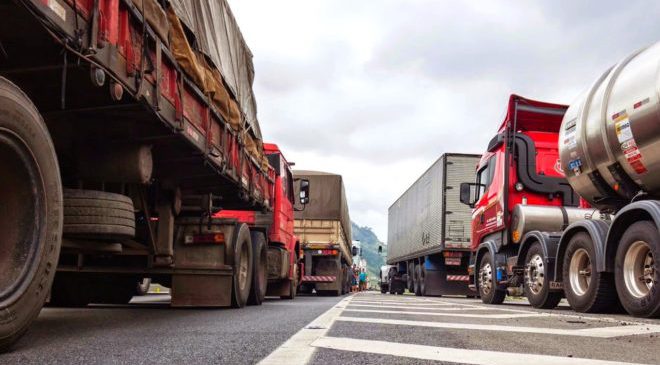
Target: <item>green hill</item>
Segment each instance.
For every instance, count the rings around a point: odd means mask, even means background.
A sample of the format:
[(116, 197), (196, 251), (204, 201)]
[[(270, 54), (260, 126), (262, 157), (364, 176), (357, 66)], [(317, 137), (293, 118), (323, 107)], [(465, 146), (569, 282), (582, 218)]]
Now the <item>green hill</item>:
[[(369, 280), (374, 286), (377, 281), (380, 267), (385, 264), (386, 247), (378, 238), (370, 227), (363, 227), (359, 226), (354, 222), (352, 222), (352, 240), (359, 240), (362, 248), (362, 256), (367, 262), (367, 267)], [(384, 250), (382, 255), (378, 253), (378, 248), (381, 244)]]

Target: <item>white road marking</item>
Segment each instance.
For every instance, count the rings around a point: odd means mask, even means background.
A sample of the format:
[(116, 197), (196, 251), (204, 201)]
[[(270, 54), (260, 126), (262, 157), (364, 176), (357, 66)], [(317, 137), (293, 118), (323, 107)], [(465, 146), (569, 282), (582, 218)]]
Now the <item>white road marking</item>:
[(493, 331), (544, 334), (585, 337), (608, 338), (638, 335), (646, 335), (660, 332), (660, 325), (648, 325), (626, 326), (574, 329), (564, 329), (533, 327), (477, 324), (434, 322), (403, 320), (389, 319), (371, 318), (349, 317), (343, 316), (336, 319), (339, 321), (378, 324), (395, 325), (399, 326), (403, 325), (425, 327), (466, 330), (472, 330)]
[(306, 326), (291, 337), (287, 341), (258, 363), (261, 365), (278, 365), (301, 364), (307, 364), (317, 349), (310, 345), (316, 340), (324, 336), (328, 331), (337, 318), (341, 314), (345, 307), (351, 300), (354, 296), (349, 296), (336, 304), (330, 309), (315, 319)]
[(632, 364), (615, 361), (611, 361), (532, 354), (502, 352), (429, 346), (357, 339), (352, 338), (322, 337), (313, 342), (312, 346), (329, 349), (347, 351), (377, 354), (419, 359), (478, 365), (527, 365), (531, 364), (538, 365), (617, 365)]
[(357, 312), (374, 313), (393, 314), (437, 316), (444, 316), (468, 318), (498, 319), (524, 318), (529, 317), (539, 317), (543, 316), (543, 313), (526, 313), (504, 314), (474, 314), (452, 313), (425, 312), (415, 311), (400, 311), (380, 310), (358, 309), (354, 309), (346, 308), (344, 312)]
[[(389, 305), (389, 304), (415, 307), (418, 306), (427, 306), (448, 307), (452, 307), (467, 306), (465, 305), (458, 304), (454, 304), (436, 303), (438, 304), (430, 303), (413, 303), (401, 302), (389, 301), (387, 302), (375, 301), (353, 300), (352, 303), (368, 304)], [(473, 305), (468, 305), (471, 306)]]
[[(360, 307), (383, 308), (394, 308), (403, 309), (426, 310), (449, 311), (479, 310), (482, 311), (486, 311), (487, 309), (471, 306), (467, 307), (451, 306), (441, 306), (437, 307), (419, 306), (411, 306), (407, 304), (399, 305), (388, 305), (366, 304), (354, 304), (357, 302), (352, 302), (349, 307)], [(406, 313), (404, 310), (400, 313)]]

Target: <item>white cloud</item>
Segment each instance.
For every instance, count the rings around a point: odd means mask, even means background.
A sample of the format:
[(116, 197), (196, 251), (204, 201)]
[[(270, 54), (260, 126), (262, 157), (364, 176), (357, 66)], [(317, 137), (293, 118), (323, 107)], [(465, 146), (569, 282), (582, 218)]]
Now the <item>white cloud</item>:
[(297, 162), (297, 168), (331, 171), (344, 175), (352, 219), (358, 224), (371, 226), (382, 240), (387, 240), (387, 207), (443, 152), (481, 153), (500, 122), (510, 93), (547, 101), (568, 103), (608, 67), (630, 52), (655, 41), (660, 35), (657, 19), (660, 3), (644, 1), (610, 1), (556, 2), (392, 0), (370, 1), (331, 0), (231, 0), (230, 3), (254, 56), (256, 72), (255, 90), (263, 135), (266, 141), (278, 143), (289, 159)]

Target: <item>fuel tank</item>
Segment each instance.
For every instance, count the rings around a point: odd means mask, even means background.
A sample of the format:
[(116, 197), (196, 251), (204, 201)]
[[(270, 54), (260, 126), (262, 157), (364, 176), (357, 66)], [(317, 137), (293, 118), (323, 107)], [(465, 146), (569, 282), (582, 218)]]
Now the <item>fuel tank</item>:
[(525, 205), (519, 204), (514, 207), (511, 218), (512, 240), (515, 243), (519, 243), (527, 232), (534, 230), (538, 230), (546, 232), (561, 232), (569, 225), (575, 222), (586, 219), (602, 219), (607, 218), (596, 209), (534, 205)]
[(660, 42), (649, 47), (636, 51), (608, 70), (584, 93), (571, 105), (564, 116), (560, 132), (559, 145), (561, 163), (567, 179), (574, 190), (594, 207), (616, 211), (640, 193), (659, 196), (660, 190), (660, 117), (658, 93), (660, 89)]

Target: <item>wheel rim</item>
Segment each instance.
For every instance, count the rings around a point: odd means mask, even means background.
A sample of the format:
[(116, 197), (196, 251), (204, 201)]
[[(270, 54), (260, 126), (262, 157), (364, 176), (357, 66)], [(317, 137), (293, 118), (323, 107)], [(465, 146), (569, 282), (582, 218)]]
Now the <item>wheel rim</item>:
[(537, 295), (543, 290), (544, 280), (544, 267), (543, 260), (541, 256), (535, 253), (530, 259), (526, 268), (526, 273), (527, 281), (529, 289), (533, 294)]
[(239, 286), (242, 292), (245, 289), (248, 283), (247, 282), (248, 273), (249, 265), (248, 258), (249, 260), (248, 249), (247, 244), (244, 243), (241, 248), (241, 253), (239, 261)]
[(592, 270), (591, 267), (591, 261), (588, 253), (585, 249), (581, 248), (575, 252), (571, 258), (569, 269), (569, 281), (573, 292), (579, 296), (583, 296), (588, 291), (591, 279)]
[(655, 270), (653, 254), (648, 243), (643, 241), (635, 241), (627, 251), (624, 258), (623, 271), (624, 281), (628, 292), (637, 298), (642, 298), (648, 295), (655, 283)]
[(493, 278), (492, 273), (492, 267), (490, 263), (485, 263), (480, 270), (480, 279), (479, 284), (483, 294), (488, 295), (491, 291), (493, 286), (492, 279)]
[(36, 268), (38, 253), (41, 248), (40, 242), (45, 226), (45, 215), (44, 186), (38, 166), (30, 150), (22, 139), (10, 131), (0, 128), (0, 230), (3, 236), (0, 240), (0, 274), (0, 301), (8, 298), (19, 291), (21, 287), (28, 284)]

